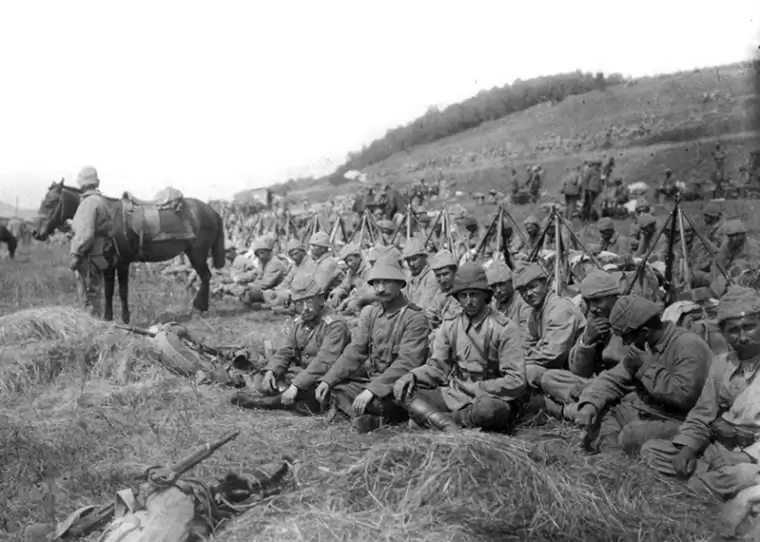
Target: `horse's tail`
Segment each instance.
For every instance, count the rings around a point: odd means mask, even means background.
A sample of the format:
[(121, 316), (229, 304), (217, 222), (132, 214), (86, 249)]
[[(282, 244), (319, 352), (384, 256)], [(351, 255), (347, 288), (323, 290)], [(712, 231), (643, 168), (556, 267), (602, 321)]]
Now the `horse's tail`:
[(217, 219), (218, 229), (217, 236), (212, 246), (212, 256), (214, 268), (219, 269), (223, 268), (226, 262), (225, 237), (225, 231), (222, 217), (219, 213), (215, 211)]

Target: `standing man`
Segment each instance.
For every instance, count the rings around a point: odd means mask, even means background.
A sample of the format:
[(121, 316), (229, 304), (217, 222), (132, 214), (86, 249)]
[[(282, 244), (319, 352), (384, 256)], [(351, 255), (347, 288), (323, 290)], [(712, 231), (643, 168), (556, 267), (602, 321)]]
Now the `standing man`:
[(84, 295), (84, 305), (94, 317), (102, 316), (102, 297), (103, 273), (108, 266), (106, 255), (106, 246), (111, 240), (111, 216), (105, 199), (98, 189), (100, 183), (96, 169), (91, 166), (86, 166), (78, 173), (77, 182), (81, 189), (80, 204), (72, 220), (72, 229), (74, 233), (70, 247), (71, 257), (69, 267), (77, 272), (80, 283), (80, 290)]

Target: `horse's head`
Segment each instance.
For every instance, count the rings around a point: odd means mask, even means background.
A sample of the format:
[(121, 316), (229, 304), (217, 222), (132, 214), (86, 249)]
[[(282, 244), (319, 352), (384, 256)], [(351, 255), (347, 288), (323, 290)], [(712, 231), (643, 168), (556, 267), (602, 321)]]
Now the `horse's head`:
[(52, 183), (41, 203), (38, 212), (38, 216), (32, 230), (32, 235), (36, 241), (44, 241), (57, 229), (64, 225), (66, 221), (74, 216), (78, 205), (79, 190), (74, 188), (64, 186), (63, 178), (61, 181)]

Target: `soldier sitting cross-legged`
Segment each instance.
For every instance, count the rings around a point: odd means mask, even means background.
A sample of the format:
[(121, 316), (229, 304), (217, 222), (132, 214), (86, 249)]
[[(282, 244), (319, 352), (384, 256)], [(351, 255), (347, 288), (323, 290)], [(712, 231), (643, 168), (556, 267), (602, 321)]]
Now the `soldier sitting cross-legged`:
[(295, 319), (293, 328), (287, 336), (286, 341), (269, 362), (260, 385), (260, 391), (265, 395), (259, 398), (242, 391), (232, 397), (232, 403), (244, 408), (281, 409), (295, 410), (301, 413), (317, 412), (321, 409), (314, 396), (316, 380), (324, 375), (339, 357), (350, 340), (350, 331), (346, 322), (326, 307), (323, 287), (312, 276), (300, 275), (295, 278), (291, 286), (291, 300), (300, 316)]
[(354, 425), (360, 433), (370, 432), (385, 423), (406, 421), (408, 417), (405, 410), (393, 402), (393, 386), (397, 379), (425, 362), (428, 352), (429, 322), (422, 309), (409, 302), (402, 292), (407, 279), (395, 255), (387, 255), (380, 258), (369, 271), (367, 281), (375, 291), (375, 296), (379, 301), (363, 308), (351, 341), (333, 367), (320, 380), (315, 394), (319, 401), (325, 403), (330, 394), (341, 412), (354, 417)]
[(421, 426), (450, 432), (465, 428), (480, 428), (493, 431), (508, 431), (514, 424), (523, 401), (529, 393), (526, 377), (520, 330), (515, 322), (489, 306), (492, 293), (483, 266), (469, 261), (460, 268), (451, 291), (462, 307), (462, 313), (451, 319), (444, 320), (435, 337), (432, 356), (425, 365), (414, 369), (395, 382), (394, 391), (395, 398), (404, 405), (414, 422)]

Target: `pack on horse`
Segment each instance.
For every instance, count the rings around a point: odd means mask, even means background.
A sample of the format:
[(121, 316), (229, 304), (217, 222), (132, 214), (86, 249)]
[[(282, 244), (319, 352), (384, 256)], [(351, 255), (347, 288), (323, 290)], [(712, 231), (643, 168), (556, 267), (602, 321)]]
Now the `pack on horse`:
[[(125, 192), (120, 199), (103, 196), (107, 203), (112, 218), (110, 248), (107, 252), (108, 268), (104, 271), (105, 287), (105, 304), (104, 319), (113, 320), (113, 297), (116, 277), (118, 276), (119, 291), (122, 307), (122, 320), (127, 324), (130, 319), (128, 296), (129, 266), (134, 262), (160, 262), (169, 260), (182, 253), (186, 254), (201, 283), (199, 290), (193, 302), (193, 309), (205, 311), (209, 308), (209, 285), (211, 274), (207, 261), (210, 252), (214, 268), (221, 269), (225, 263), (224, 228), (221, 216), (209, 205), (197, 199), (185, 197), (177, 193), (151, 201), (140, 200)], [(40, 206), (38, 222), (32, 234), (35, 239), (43, 242), (57, 229), (64, 225), (66, 220), (73, 218), (79, 205), (81, 190), (75, 187), (65, 186), (63, 180), (51, 185)]]
[(18, 246), (18, 242), (17, 238), (13, 234), (6, 226), (0, 224), (0, 243), (6, 243), (9, 253), (10, 259), (14, 259), (17, 246)]

